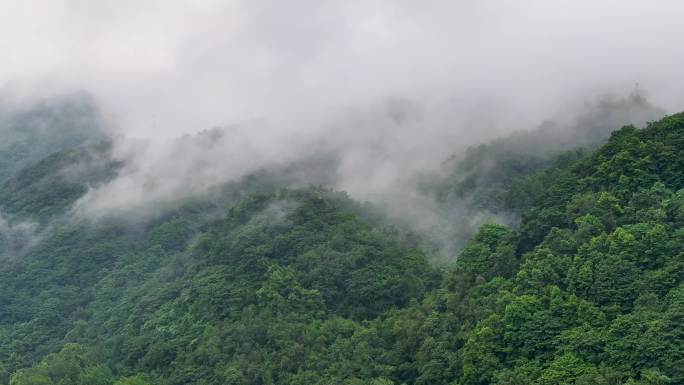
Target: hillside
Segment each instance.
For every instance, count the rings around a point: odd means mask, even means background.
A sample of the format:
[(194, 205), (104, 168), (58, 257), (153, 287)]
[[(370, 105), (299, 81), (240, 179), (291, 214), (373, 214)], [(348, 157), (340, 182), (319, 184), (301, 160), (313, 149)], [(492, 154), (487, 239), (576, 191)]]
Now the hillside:
[(4, 181), (23, 168), (43, 159), (47, 155), (86, 144), (92, 144), (105, 140), (106, 136), (102, 130), (102, 118), (91, 96), (85, 93), (78, 93), (57, 97), (49, 98), (25, 105), (8, 106), (3, 103), (0, 94), (0, 134), (2, 138), (0, 145), (0, 182)]
[[(458, 252), (483, 223), (493, 222), (515, 227), (519, 225), (522, 214), (529, 210), (554, 176), (527, 178), (544, 170), (552, 170), (566, 167), (606, 142), (615, 128), (633, 124), (643, 128), (647, 122), (661, 118), (665, 113), (638, 94), (633, 93), (625, 97), (606, 97), (584, 104), (579, 112), (567, 112), (572, 118), (558, 118), (546, 121), (534, 129), (516, 132), (496, 139), (490, 142), (471, 147), (461, 154), (455, 154), (445, 161), (437, 175), (422, 180), (423, 194), (434, 199), (437, 203), (438, 211), (443, 223), (448, 223), (452, 230), (451, 239), (445, 248)], [(471, 218), (467, 222), (462, 218)]]
[[(114, 177), (119, 164), (108, 157), (106, 144), (59, 151), (14, 173), (0, 188), (0, 206), (9, 224), (34, 223), (33, 230), (18, 233), (30, 247), (9, 247), (0, 276), (0, 383), (23, 384), (450, 384), (683, 384), (684, 378), (684, 112), (650, 124), (642, 130), (629, 125), (612, 133), (606, 143), (594, 149), (553, 154), (523, 162), (525, 168), (481, 197), (483, 207), (512, 209), (521, 216), (519, 226), (485, 224), (467, 243), (455, 261), (443, 268), (433, 267), (422, 244), (346, 194), (321, 187), (285, 187), (267, 173), (258, 173), (185, 200), (150, 218), (110, 217), (96, 221), (69, 217), (68, 208), (92, 185)], [(434, 192), (447, 204), (460, 192), (476, 194), (490, 182), (479, 178), (471, 191), (461, 177), (447, 177)], [(78, 163), (78, 173), (62, 172)]]

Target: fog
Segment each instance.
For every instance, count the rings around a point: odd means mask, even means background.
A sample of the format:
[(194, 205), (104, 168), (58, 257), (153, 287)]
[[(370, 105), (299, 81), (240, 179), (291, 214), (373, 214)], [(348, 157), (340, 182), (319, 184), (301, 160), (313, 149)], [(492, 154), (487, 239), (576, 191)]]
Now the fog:
[(24, 95), (76, 88), (95, 93), (124, 132), (141, 136), (173, 136), (210, 127), (266, 117), (330, 114), (330, 110), (363, 106), (372, 101), (394, 96), (450, 98), (471, 108), (494, 103), (516, 118), (532, 123), (577, 93), (631, 90), (638, 81), (656, 104), (676, 111), (684, 100), (683, 80), (679, 73), (683, 63), (681, 15), (684, 9), (680, 1), (475, 1), (291, 1), (144, 1), (28, 0), (19, 2), (3, 2), (0, 6), (0, 45), (4, 53), (0, 66), (0, 83)]
[[(537, 127), (544, 119), (565, 119), (581, 110), (582, 103), (604, 95), (626, 95), (638, 88), (655, 105), (674, 113), (684, 106), (684, 51), (682, 47), (684, 4), (678, 1), (443, 1), (380, 0), (376, 1), (144, 1), (28, 0), (0, 3), (0, 86), (5, 103), (20, 104), (77, 91), (86, 91), (94, 97), (117, 144), (114, 154), (128, 163), (117, 180), (94, 189), (78, 203), (78, 211), (94, 213), (189, 195), (262, 168), (286, 164), (307, 155), (330, 152), (338, 155), (335, 187), (347, 190), (357, 199), (382, 200), (421, 170), (432, 169), (469, 146), (516, 131)], [(420, 206), (411, 200), (412, 188), (398, 200), (404, 206)]]

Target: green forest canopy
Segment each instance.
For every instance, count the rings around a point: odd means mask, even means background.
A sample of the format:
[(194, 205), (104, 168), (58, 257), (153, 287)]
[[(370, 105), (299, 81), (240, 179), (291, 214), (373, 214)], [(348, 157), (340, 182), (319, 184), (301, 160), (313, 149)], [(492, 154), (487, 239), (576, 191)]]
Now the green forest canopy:
[[(2, 210), (12, 221), (33, 220), (41, 231), (39, 240), (29, 241), (25, 232), (4, 231), (0, 240), (5, 251), (32, 243), (20, 257), (6, 259), (0, 272), (0, 383), (15, 385), (34, 384), (460, 384), (684, 384), (684, 114), (676, 114), (641, 129), (628, 126), (614, 132), (606, 144), (592, 151), (560, 153), (496, 187), (492, 207), (513, 209), (522, 215), (519, 227), (485, 224), (468, 242), (456, 261), (440, 269), (431, 265), (420, 241), (401, 232), (342, 193), (320, 187), (284, 188), (259, 175), (226, 185), (213, 193), (188, 200), (149, 220), (136, 222), (114, 217), (94, 223), (59, 219), (87, 187), (112, 178), (120, 164), (107, 160), (108, 146), (62, 150), (23, 168), (1, 186)], [(55, 169), (76, 162), (89, 164), (76, 179), (62, 180)], [(435, 194), (448, 198), (465, 187), (445, 184)]]

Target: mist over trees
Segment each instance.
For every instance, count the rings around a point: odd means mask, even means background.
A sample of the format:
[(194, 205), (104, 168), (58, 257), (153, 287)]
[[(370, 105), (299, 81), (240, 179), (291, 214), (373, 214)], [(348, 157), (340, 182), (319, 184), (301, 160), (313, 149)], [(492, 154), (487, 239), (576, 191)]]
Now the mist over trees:
[[(92, 219), (73, 209), (90, 190), (116, 179), (127, 166), (111, 145), (100, 133), (63, 135), (60, 140), (73, 145), (31, 162), (17, 156), (17, 170), (2, 183), (3, 265), (0, 271), (0, 384), (333, 384), (520, 384), (662, 384), (683, 382), (681, 302), (683, 260), (684, 119), (680, 113), (639, 128), (629, 125), (610, 133), (606, 126), (625, 116), (639, 124), (662, 112), (637, 95), (596, 103), (562, 129), (566, 136), (555, 141), (558, 122), (471, 148), (461, 157), (446, 159), (440, 169), (417, 174), (405, 194), (429, 202), (419, 208), (449, 225), (436, 235), (385, 200), (358, 203), (348, 194), (330, 189), (338, 183), (341, 153), (314, 153), (162, 202), (143, 212), (116, 210)], [(213, 130), (179, 140), (178, 146), (212, 146), (223, 130)], [(450, 237), (450, 253), (444, 254), (444, 236)], [(51, 132), (40, 131), (53, 146)], [(60, 108), (58, 103), (33, 110)], [(56, 116), (46, 110), (38, 116)]]
[(306, 0), (289, 1), (25, 0), (0, 3), (0, 385), (684, 385), (684, 128), (683, 25), (684, 4), (679, 0), (510, 1)]

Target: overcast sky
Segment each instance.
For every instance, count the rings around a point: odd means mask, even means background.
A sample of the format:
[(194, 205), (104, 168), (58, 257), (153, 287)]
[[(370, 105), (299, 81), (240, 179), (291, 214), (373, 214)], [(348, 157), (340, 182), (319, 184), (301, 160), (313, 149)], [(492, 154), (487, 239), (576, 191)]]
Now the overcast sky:
[(589, 92), (629, 92), (638, 81), (654, 103), (674, 112), (684, 107), (684, 2), (677, 0), (494, 0), (470, 1), (426, 0), (347, 1), (303, 0), (288, 1), (58, 0), (0, 1), (0, 86), (17, 94), (41, 95), (79, 88), (95, 94), (121, 130), (141, 136), (168, 136), (241, 121), (282, 116), (323, 115), (346, 108), (356, 108), (386, 97), (406, 96), (419, 99), (449, 98), (465, 105), (496, 105), (518, 117), (541, 119), (571, 95)]
[[(412, 198), (413, 190), (406, 188), (406, 179), (425, 170), (436, 170), (450, 155), (509, 131), (536, 127), (543, 119), (582, 114), (582, 101), (604, 94), (628, 95), (638, 82), (652, 103), (672, 113), (684, 109), (684, 1), (678, 0), (348, 0), (196, 1), (164, 0), (0, 0), (0, 95), (6, 100), (28, 100), (80, 90), (93, 94), (112, 127), (125, 137), (115, 148), (128, 165), (115, 180), (90, 191), (79, 204), (86, 211), (106, 211), (110, 208), (151, 207), (150, 203), (185, 196), (264, 167), (290, 162), (315, 151), (334, 151), (340, 158), (335, 188), (346, 190), (355, 198), (386, 200), (389, 193), (401, 192)], [(218, 140), (212, 135), (175, 141), (171, 138), (213, 127), (234, 125)], [(414, 207), (405, 197), (401, 197), (399, 206)]]

